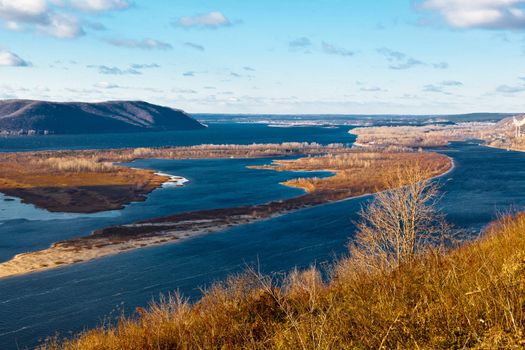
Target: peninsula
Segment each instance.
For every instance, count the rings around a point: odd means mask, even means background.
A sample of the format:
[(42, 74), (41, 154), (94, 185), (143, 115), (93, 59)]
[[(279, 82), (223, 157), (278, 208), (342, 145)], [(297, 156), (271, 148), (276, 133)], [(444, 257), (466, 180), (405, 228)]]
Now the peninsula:
[(143, 201), (150, 192), (170, 180), (170, 176), (150, 170), (139, 169), (119, 164), (128, 163), (140, 158), (175, 159), (232, 158), (250, 158), (310, 155), (329, 153), (334, 154), (348, 152), (348, 148), (338, 145), (323, 146), (313, 143), (284, 143), (278, 144), (233, 145), (206, 145), (183, 147), (117, 149), (69, 151), (54, 151), (7, 153), (0, 153), (0, 192), (7, 195), (21, 198), (23, 202), (54, 212), (92, 213), (120, 209), (132, 202)]
[[(330, 151), (323, 146), (315, 146), (310, 152), (326, 154), (278, 162), (259, 168), (274, 170), (315, 171), (325, 170), (333, 172), (335, 176), (324, 178), (313, 178), (292, 180), (284, 184), (304, 189), (306, 193), (299, 197), (257, 205), (190, 212), (102, 229), (88, 236), (55, 243), (49, 248), (41, 251), (19, 254), (9, 261), (0, 264), (0, 278), (49, 269), (64, 265), (78, 263), (147, 246), (158, 245), (204, 234), (220, 231), (232, 226), (250, 223), (259, 220), (266, 219), (293, 211), (326, 203), (378, 192), (390, 188), (389, 181), (401, 169), (413, 168), (421, 170), (423, 177), (430, 178), (441, 175), (451, 169), (452, 163), (448, 157), (439, 153), (421, 152), (373, 152), (333, 146)], [(281, 145), (281, 154), (286, 153)], [(254, 150), (254, 155), (259, 154)]]

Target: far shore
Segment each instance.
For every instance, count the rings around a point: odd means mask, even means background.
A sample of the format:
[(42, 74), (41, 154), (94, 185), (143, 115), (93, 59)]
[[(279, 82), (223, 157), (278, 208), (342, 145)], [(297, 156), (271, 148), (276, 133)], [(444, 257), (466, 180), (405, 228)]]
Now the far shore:
[(475, 139), (483, 141), (483, 146), (500, 149), (518, 151), (522, 152), (525, 151), (525, 136), (516, 137), (514, 128), (511, 117), (497, 123), (488, 122), (466, 123), (461, 123), (449, 125), (399, 126), (386, 126), (362, 128), (357, 128), (349, 130), (350, 134), (357, 136), (354, 146), (361, 148), (372, 149), (407, 148), (414, 149), (421, 148), (427, 150), (438, 149), (443, 147), (447, 147), (450, 142), (457, 141), (465, 141), (469, 139)]

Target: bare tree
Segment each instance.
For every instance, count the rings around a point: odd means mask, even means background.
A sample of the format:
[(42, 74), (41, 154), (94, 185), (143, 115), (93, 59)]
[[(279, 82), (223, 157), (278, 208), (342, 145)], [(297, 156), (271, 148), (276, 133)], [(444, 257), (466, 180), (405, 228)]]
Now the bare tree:
[(361, 210), (360, 215), (360, 220), (357, 224), (358, 231), (353, 244), (350, 248), (352, 258), (370, 268), (382, 270), (398, 266), (403, 263), (409, 263), (424, 246), (443, 246), (449, 237), (450, 229), (443, 216), (437, 209), (436, 203), (439, 198), (439, 183), (430, 179), (431, 175), (429, 169), (422, 168), (420, 164), (416, 163), (395, 172), (389, 179), (387, 185), (388, 190), (377, 194), (371, 204)]

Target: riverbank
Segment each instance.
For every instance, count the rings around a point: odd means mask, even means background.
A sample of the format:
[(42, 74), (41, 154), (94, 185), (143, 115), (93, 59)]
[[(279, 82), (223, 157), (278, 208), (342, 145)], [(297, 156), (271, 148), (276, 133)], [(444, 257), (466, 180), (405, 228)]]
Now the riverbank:
[(387, 178), (395, 173), (396, 169), (416, 165), (425, 170), (427, 178), (434, 177), (449, 171), (452, 165), (448, 157), (435, 153), (395, 153), (360, 152), (355, 150), (350, 154), (301, 158), (290, 161), (285, 161), (286, 167), (273, 165), (262, 168), (276, 170), (287, 170), (310, 171), (327, 169), (336, 172), (335, 176), (322, 179), (317, 178), (292, 180), (288, 185), (305, 189), (307, 193), (303, 196), (281, 201), (276, 201), (264, 204), (212, 210), (190, 212), (126, 225), (111, 227), (97, 231), (88, 236), (57, 243), (45, 250), (18, 255), (9, 261), (0, 264), (0, 277), (6, 277), (54, 268), (65, 265), (83, 262), (143, 247), (168, 243), (223, 230), (230, 227), (267, 219), (293, 211), (326, 203), (355, 197), (387, 189)]
[(21, 198), (24, 203), (32, 204), (51, 212), (92, 213), (121, 209), (131, 202), (144, 201), (150, 192), (169, 183), (176, 186), (184, 185), (184, 179), (146, 169), (138, 169), (120, 164), (127, 163), (142, 158), (177, 159), (235, 158), (252, 158), (308, 155), (349, 152), (348, 148), (338, 145), (321, 146), (317, 144), (301, 143), (284, 143), (279, 144), (229, 145), (206, 145), (187, 147), (118, 149), (71, 151), (52, 151), (9, 153), (0, 153), (0, 192), (9, 196)]
[(420, 148), (425, 149), (435, 149), (447, 147), (450, 142), (474, 139), (483, 141), (484, 146), (507, 150), (521, 151), (525, 151), (525, 138), (521, 137), (517, 138), (515, 134), (515, 128), (510, 117), (497, 123), (480, 122), (472, 123), (462, 123), (450, 125), (401, 126), (391, 127), (381, 127), (359, 128), (350, 130), (349, 133), (358, 136), (354, 146), (369, 149), (388, 149), (393, 147), (397, 148), (414, 149)]
[(61, 157), (50, 155), (46, 157), (37, 153), (19, 153), (15, 154), (0, 154), (0, 191), (8, 196), (21, 198), (22, 202), (53, 212), (90, 213), (121, 209), (127, 204), (132, 202), (143, 201), (151, 191), (162, 186), (170, 178), (156, 174), (153, 170), (137, 169), (114, 165), (108, 162), (99, 162), (85, 158), (77, 158), (75, 154)]
[(357, 136), (357, 140), (354, 144), (360, 147), (369, 148), (387, 149), (392, 147), (407, 148), (417, 148), (432, 149), (446, 147), (450, 141), (462, 141), (466, 139), (475, 139), (492, 140), (498, 132), (504, 132), (494, 123), (477, 123), (464, 123), (449, 125), (402, 126), (388, 127), (384, 126), (380, 127), (358, 128), (350, 130), (349, 133)]

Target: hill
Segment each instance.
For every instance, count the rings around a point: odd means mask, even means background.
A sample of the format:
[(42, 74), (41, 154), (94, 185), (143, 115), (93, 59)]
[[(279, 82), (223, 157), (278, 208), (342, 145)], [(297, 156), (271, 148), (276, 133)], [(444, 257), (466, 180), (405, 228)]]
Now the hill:
[(65, 102), (53, 102), (26, 100), (6, 100), (0, 102), (0, 133), (7, 134), (72, 134), (133, 132), (148, 131), (181, 130), (188, 130), (204, 128), (205, 126), (191, 117), (183, 111), (139, 101), (113, 101), (97, 103)]
[(525, 215), (505, 217), (488, 228), (483, 237), (442, 254), (431, 250), (418, 256), (413, 262), (388, 270), (369, 271), (351, 258), (340, 260), (329, 273), (330, 279), (324, 282), (321, 272), (315, 268), (302, 272), (293, 272), (280, 284), (255, 272), (232, 278), (227, 282), (206, 291), (202, 299), (193, 305), (176, 294), (146, 309), (138, 308), (136, 317), (124, 318), (116, 325), (86, 332), (72, 339), (61, 342), (50, 341), (40, 350), (149, 349), (466, 349), (524, 349), (525, 340)]
[(523, 114), (515, 114), (517, 115), (510, 116), (504, 119), (500, 120), (497, 124), (497, 126), (511, 130), (513, 129), (514, 125), (513, 119), (515, 118), (520, 121), (525, 120), (525, 115)]

